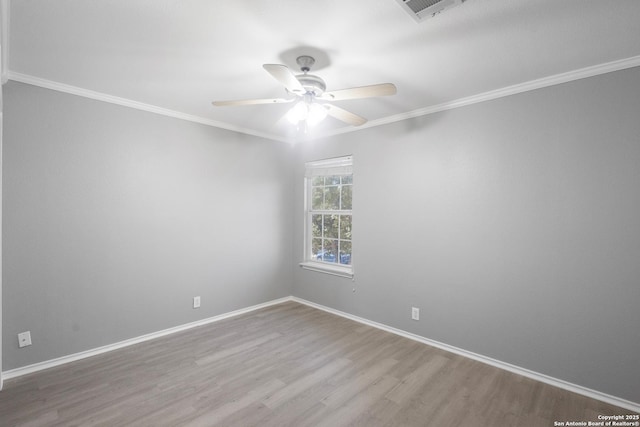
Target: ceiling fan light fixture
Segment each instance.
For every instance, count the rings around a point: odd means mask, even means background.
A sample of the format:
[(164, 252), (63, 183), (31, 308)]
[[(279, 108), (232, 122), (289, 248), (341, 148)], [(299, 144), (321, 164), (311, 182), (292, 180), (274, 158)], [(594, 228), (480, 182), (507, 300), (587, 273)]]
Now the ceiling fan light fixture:
[(316, 125), (326, 118), (328, 113), (326, 108), (323, 105), (311, 102), (304, 101), (300, 101), (290, 109), (286, 115), (287, 120), (291, 123), (295, 125), (299, 124), (301, 122), (306, 122), (307, 125), (312, 126)]
[(288, 121), (295, 125), (296, 124), (307, 119), (309, 112), (306, 101), (300, 101), (290, 109), (287, 114), (286, 117)]
[(307, 123), (311, 126), (315, 126), (316, 125), (325, 119), (327, 115), (327, 111), (325, 107), (321, 105), (316, 103), (308, 104), (308, 114), (306, 119)]

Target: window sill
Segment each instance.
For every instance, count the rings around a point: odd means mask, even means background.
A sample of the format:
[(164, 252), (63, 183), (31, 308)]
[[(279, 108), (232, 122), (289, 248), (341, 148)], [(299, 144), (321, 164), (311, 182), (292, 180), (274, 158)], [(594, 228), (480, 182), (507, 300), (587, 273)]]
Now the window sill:
[(309, 261), (305, 262), (301, 262), (299, 265), (304, 269), (318, 272), (352, 279), (354, 275), (352, 267), (348, 267), (316, 262)]

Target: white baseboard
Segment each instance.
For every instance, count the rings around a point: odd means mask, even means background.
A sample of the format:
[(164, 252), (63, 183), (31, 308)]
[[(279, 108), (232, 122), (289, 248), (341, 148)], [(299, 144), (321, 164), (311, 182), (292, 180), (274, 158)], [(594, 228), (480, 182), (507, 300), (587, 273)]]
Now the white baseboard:
[(543, 374), (539, 373), (485, 356), (459, 348), (433, 340), (408, 332), (328, 307), (296, 297), (291, 297), (291, 300), (324, 311), (404, 337), (465, 357), (538, 381), (572, 392), (597, 400), (605, 402), (632, 411), (640, 413), (640, 403), (634, 402), (594, 390)]
[(64, 364), (83, 359), (154, 339), (175, 333), (222, 320), (281, 303), (291, 301), (291, 297), (289, 296), (226, 313), (212, 317), (152, 333), (96, 348), (50, 360), (2, 372), (2, 379), (7, 380)]
[(293, 296), (288, 296), (190, 323), (133, 338), (116, 343), (58, 358), (2, 372), (2, 379), (7, 380), (104, 353), (125, 347), (218, 321), (289, 301), (293, 301), (370, 326), (465, 357), (566, 390), (636, 412), (640, 412), (640, 404), (565, 381), (459, 348), (376, 322)]

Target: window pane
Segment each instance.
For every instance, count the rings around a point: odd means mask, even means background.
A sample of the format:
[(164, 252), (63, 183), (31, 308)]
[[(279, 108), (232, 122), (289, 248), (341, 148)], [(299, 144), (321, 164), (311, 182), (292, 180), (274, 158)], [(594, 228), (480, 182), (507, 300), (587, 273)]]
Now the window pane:
[(318, 238), (313, 238), (312, 241), (311, 253), (312, 259), (319, 259), (320, 256), (321, 258), (322, 248), (322, 239)]
[(342, 188), (342, 195), (341, 199), (342, 205), (341, 209), (344, 210), (351, 210), (352, 208), (352, 186), (350, 185), (343, 185)]
[(340, 210), (340, 186), (332, 186), (330, 187), (325, 187), (325, 195), (324, 193), (325, 198), (324, 209), (331, 210)]
[(353, 182), (353, 176), (351, 175), (345, 175), (343, 176), (342, 177), (342, 184), (352, 184)]
[(311, 224), (312, 222), (312, 237), (316, 238), (317, 237), (322, 237), (322, 215), (318, 214), (313, 214)]
[(337, 175), (339, 176), (326, 176), (325, 179), (325, 185), (329, 186), (330, 185), (339, 185), (340, 183), (341, 176)]
[(322, 176), (317, 176), (312, 178), (312, 185), (315, 186), (320, 186), (324, 185), (324, 177)]
[(337, 262), (338, 244), (338, 239), (323, 239), (323, 247), (321, 256), (321, 260), (327, 262), (333, 262), (333, 263)]
[(323, 234), (323, 238), (329, 238), (336, 239), (340, 236), (338, 235), (339, 229), (339, 215), (324, 215)]
[(312, 190), (312, 210), (316, 210), (324, 208), (323, 207), (324, 191), (323, 187), (313, 187)]
[(350, 240), (352, 239), (352, 234), (351, 229), (352, 223), (352, 219), (351, 215), (341, 215), (340, 218), (340, 234), (339, 238), (341, 239)]
[(351, 263), (351, 252), (352, 254), (351, 247), (352, 246), (351, 242), (344, 241), (340, 241), (340, 252), (339, 263), (341, 264), (350, 265)]

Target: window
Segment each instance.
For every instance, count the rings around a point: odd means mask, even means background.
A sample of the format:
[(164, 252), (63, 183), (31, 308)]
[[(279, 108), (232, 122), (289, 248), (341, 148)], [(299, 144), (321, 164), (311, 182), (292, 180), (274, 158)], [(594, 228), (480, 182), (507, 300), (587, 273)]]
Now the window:
[(352, 260), (352, 205), (353, 183), (352, 156), (310, 162), (306, 164), (305, 183), (305, 247), (304, 262), (300, 265), (305, 268), (346, 277), (353, 277)]

